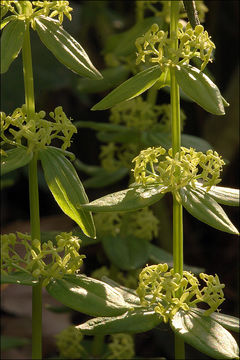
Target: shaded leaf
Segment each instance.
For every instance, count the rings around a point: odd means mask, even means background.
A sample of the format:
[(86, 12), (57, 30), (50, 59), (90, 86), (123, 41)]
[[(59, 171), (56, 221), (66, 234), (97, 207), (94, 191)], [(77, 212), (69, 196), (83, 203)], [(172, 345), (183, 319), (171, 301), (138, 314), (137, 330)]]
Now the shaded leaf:
[(223, 327), (209, 316), (202, 316), (197, 313), (193, 308), (187, 312), (180, 310), (176, 314), (170, 322), (173, 331), (177, 334), (186, 342), (201, 352), (215, 359), (233, 359), (238, 358), (239, 349), (237, 344), (235, 340), (231, 334)]
[(176, 72), (176, 76), (178, 84), (185, 93), (187, 95), (204, 109), (209, 112), (216, 115), (225, 115), (224, 107), (221, 94), (218, 88), (207, 75), (206, 75), (198, 69), (189, 65), (175, 66)]
[(1, 274), (1, 284), (13, 284), (26, 285), (33, 286), (37, 284), (38, 284), (38, 280), (32, 276), (32, 275), (22, 271), (18, 271), (10, 274)]
[(28, 164), (31, 160), (33, 156), (33, 153), (28, 151), (29, 150), (21, 147), (17, 148), (11, 149), (6, 151), (7, 156), (3, 155), (1, 157), (1, 175), (7, 174), (8, 173), (14, 170), (24, 166)]
[(232, 223), (220, 205), (204, 190), (199, 187), (195, 189), (190, 186), (185, 187), (180, 189), (180, 193), (182, 204), (187, 211), (196, 218), (205, 223), (219, 230), (229, 233), (236, 234), (240, 234), (236, 228)]
[(101, 212), (124, 211), (131, 211), (140, 209), (153, 204), (161, 199), (164, 195), (163, 190), (166, 189), (162, 186), (158, 186), (157, 188), (153, 186), (147, 186), (145, 187), (137, 187), (131, 188), (110, 194), (107, 195), (82, 206), (83, 209), (87, 211)]
[[(239, 189), (229, 188), (218, 186), (212, 186), (208, 193), (211, 197), (219, 203), (224, 205), (235, 206), (239, 206), (240, 198), (240, 191)], [(196, 186), (200, 186), (198, 187), (202, 188), (201, 184), (200, 184)]]
[(23, 346), (30, 343), (30, 340), (27, 338), (20, 337), (16, 337), (1, 335), (1, 351), (6, 351), (4, 350), (10, 349), (21, 346)]
[(56, 58), (68, 68), (72, 71), (84, 77), (95, 79), (102, 79), (102, 76), (99, 72), (93, 65), (87, 54), (80, 44), (67, 32), (60, 26), (58, 21), (48, 17), (44, 16), (40, 16), (35, 18), (36, 28), (38, 34), (40, 38), (43, 43), (53, 54)]
[(1, 40), (1, 73), (5, 73), (8, 69), (12, 62), (18, 55), (22, 47), (23, 43), (26, 26), (25, 22), (21, 20), (15, 19), (10, 22), (4, 29), (2, 33)]
[(152, 24), (157, 23), (161, 29), (164, 25), (163, 18), (159, 16), (150, 17), (146, 18), (141, 21), (137, 22), (134, 26), (126, 31), (119, 34), (115, 34), (111, 36), (107, 39), (104, 51), (105, 54), (110, 52), (117, 56), (127, 56), (133, 54), (135, 54), (136, 50), (135, 42), (137, 37), (141, 36), (148, 31)]
[(51, 296), (52, 296), (63, 304), (77, 311), (93, 316), (114, 316), (122, 314), (128, 310), (131, 306), (125, 302), (121, 294), (109, 285), (101, 281), (82, 275), (65, 275), (63, 279), (53, 279), (46, 287)]
[(50, 146), (45, 149), (39, 151), (39, 157), (41, 161), (44, 172), (44, 176), (48, 186), (58, 204), (64, 213), (65, 213), (76, 222), (85, 234), (90, 237), (95, 237), (95, 229), (91, 213), (86, 213), (81, 209), (81, 205), (87, 203), (88, 199), (83, 186), (78, 176), (76, 171), (71, 163), (64, 155), (61, 151)]
[(104, 78), (100, 80), (88, 79), (80, 79), (77, 86), (77, 90), (82, 93), (94, 93), (103, 92), (113, 88), (117, 86), (122, 82), (126, 80), (130, 72), (130, 71), (126, 66), (122, 65), (106, 69), (101, 71), (103, 77)]
[[(153, 244), (149, 244), (149, 257), (153, 262), (157, 264), (162, 263), (166, 263), (170, 266), (168, 267), (173, 267), (173, 255), (166, 251), (167, 250), (162, 249), (157, 246)], [(184, 264), (183, 266), (184, 270), (194, 272), (192, 273), (198, 274), (204, 271), (204, 269), (202, 268), (197, 267)]]
[(154, 311), (150, 311), (145, 309), (134, 309), (136, 310), (126, 312), (122, 315), (114, 317), (100, 317), (89, 320), (83, 324), (77, 326), (76, 328), (80, 330), (83, 334), (90, 335), (100, 334), (104, 335), (118, 333), (139, 333), (148, 331), (157, 326), (162, 320)]
[(123, 83), (115, 89), (94, 106), (93, 106), (91, 110), (104, 110), (109, 108), (126, 100), (129, 100), (139, 95), (147, 90), (154, 85), (159, 78), (161, 74), (161, 70), (159, 64), (154, 66), (140, 72)]
[(106, 171), (105, 169), (101, 168), (98, 173), (97, 173), (92, 177), (84, 181), (83, 183), (86, 188), (98, 188), (111, 185), (118, 181), (128, 174), (128, 169), (124, 168), (120, 168), (115, 171), (111, 172)]
[(119, 268), (123, 270), (132, 270), (137, 269), (144, 265), (147, 261), (149, 256), (149, 243), (143, 239), (137, 238), (131, 235), (120, 234), (116, 236), (103, 236), (102, 239), (103, 246), (106, 253), (111, 262)]
[[(240, 319), (236, 317), (220, 313), (221, 312), (214, 312), (209, 316), (216, 321), (221, 325), (228, 330), (238, 332), (239, 334), (240, 324)], [(200, 314), (198, 315), (203, 315), (204, 310), (200, 309), (194, 309), (195, 313)]]

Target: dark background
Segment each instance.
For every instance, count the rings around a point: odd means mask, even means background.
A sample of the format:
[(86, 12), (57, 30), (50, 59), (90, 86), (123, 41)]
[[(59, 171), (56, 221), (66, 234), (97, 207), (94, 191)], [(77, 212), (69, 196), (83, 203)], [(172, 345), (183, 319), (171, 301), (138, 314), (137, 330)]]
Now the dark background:
[[(215, 82), (230, 105), (226, 110), (226, 115), (222, 117), (210, 115), (194, 103), (182, 101), (182, 106), (187, 116), (186, 125), (184, 129), (185, 133), (201, 137), (210, 142), (216, 151), (224, 157), (228, 162), (224, 169), (221, 185), (235, 188), (239, 187), (239, 62), (239, 1), (204, 1), (209, 8), (204, 26), (211, 36), (216, 46), (215, 61), (207, 66), (212, 74)], [(226, 284), (225, 293), (226, 300), (221, 307), (224, 313), (238, 316), (239, 274), (239, 239), (235, 236), (215, 230), (184, 213), (184, 244), (185, 263), (205, 268), (207, 274), (218, 274), (221, 281)], [(48, 112), (61, 105), (67, 115), (76, 121), (81, 120), (106, 121), (109, 111), (90, 112), (90, 108), (106, 94), (82, 94), (77, 91), (79, 77), (57, 62), (50, 52), (44, 48), (36, 34), (32, 34), (33, 65), (35, 81), (36, 105), (37, 111), (44, 110)], [(71, 1), (70, 5), (74, 8), (72, 23), (65, 19), (64, 24), (65, 29), (79, 41), (87, 52), (94, 65), (101, 71), (105, 66), (101, 51), (105, 38), (112, 32), (120, 32), (134, 25), (134, 1)], [(6, 178), (14, 182), (14, 186), (4, 188), (1, 192), (2, 205), (1, 216), (3, 230), (13, 222), (20, 221), (27, 221), (29, 216), (28, 197), (27, 169), (23, 169)], [(24, 93), (21, 57), (19, 56), (13, 63), (7, 73), (2, 76), (2, 94), (1, 109), (8, 114), (24, 103)], [(80, 129), (74, 140), (70, 151), (74, 152), (78, 158), (88, 164), (99, 164), (98, 158), (100, 145), (93, 130)], [(157, 332), (136, 336), (137, 352), (143, 356), (155, 356), (159, 354)], [(51, 195), (47, 190), (42, 177), (40, 175), (40, 212), (43, 217), (61, 214)], [(125, 188), (127, 183), (122, 181), (116, 185), (98, 190), (87, 189), (87, 193), (91, 201), (105, 194)], [(236, 208), (224, 207), (227, 213), (234, 224), (239, 228), (239, 213)], [(164, 336), (169, 339), (170, 334), (164, 330), (160, 333), (165, 343)], [(171, 245), (163, 241), (164, 247), (171, 250)], [(171, 218), (171, 203), (166, 214)], [(79, 173), (81, 180), (87, 178), (86, 174)], [(197, 359), (199, 355), (193, 352), (192, 357)], [(150, 352), (149, 341), (153, 344)]]

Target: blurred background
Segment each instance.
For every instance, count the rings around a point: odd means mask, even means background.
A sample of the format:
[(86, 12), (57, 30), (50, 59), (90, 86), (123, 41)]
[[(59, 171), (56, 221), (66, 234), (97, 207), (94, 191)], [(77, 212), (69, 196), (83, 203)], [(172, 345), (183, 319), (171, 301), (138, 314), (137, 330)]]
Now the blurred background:
[[(182, 100), (181, 104), (187, 116), (184, 133), (201, 137), (208, 141), (213, 147), (227, 162), (222, 175), (222, 186), (238, 188), (239, 182), (239, 1), (205, 1), (208, 11), (205, 16), (205, 27), (216, 45), (215, 61), (207, 66), (215, 82), (230, 105), (226, 110), (226, 115), (222, 117), (210, 115), (194, 103)], [(90, 112), (90, 108), (106, 95), (108, 91), (92, 93), (85, 92), (80, 78), (60, 64), (42, 44), (36, 34), (32, 32), (32, 44), (33, 66), (35, 81), (36, 109), (49, 112), (61, 104), (65, 113), (75, 121), (91, 121), (108, 122), (109, 111)], [(221, 306), (223, 313), (238, 316), (239, 276), (239, 239), (235, 236), (212, 229), (184, 212), (184, 249), (185, 263), (203, 268), (207, 274), (218, 274), (221, 281), (226, 284), (224, 293), (227, 300)], [(81, 43), (98, 70), (102, 71), (106, 67), (102, 50), (109, 36), (129, 29), (135, 23), (135, 1), (93, 1), (70, 1), (70, 5), (73, 9), (71, 22), (64, 20), (64, 28)], [(1, 216), (2, 234), (18, 230), (23, 232), (29, 229), (28, 221), (29, 215), (27, 169), (23, 168), (2, 178), (1, 203)], [(31, 330), (30, 319), (31, 309), (31, 288), (9, 285), (2, 290), (2, 331), (5, 335), (30, 337)], [(19, 56), (12, 64), (8, 72), (2, 76), (1, 110), (8, 114), (24, 103), (24, 92), (21, 57)], [(40, 211), (44, 231), (52, 230), (67, 231), (72, 229), (73, 223), (63, 215), (48, 190), (40, 171), (39, 179), (40, 191)], [(99, 165), (100, 142), (97, 138), (94, 130), (81, 128), (75, 136), (70, 150), (82, 161), (89, 165)], [(171, 358), (168, 351), (172, 336), (164, 327), (161, 332), (161, 348), (159, 344), (159, 332), (153, 331), (135, 336), (136, 352), (138, 356), (153, 357), (159, 355)], [(55, 353), (54, 339), (48, 338), (72, 323), (78, 324), (86, 319), (75, 312), (58, 315), (48, 312), (45, 315), (45, 355), (50, 356)], [(90, 201), (111, 192), (126, 188), (127, 180), (123, 179), (117, 183), (103, 188), (88, 188), (87, 193)], [(28, 345), (5, 353), (6, 358), (25, 359), (29, 350)], [(239, 227), (239, 210), (232, 207), (224, 207), (234, 225)], [(97, 255), (93, 250), (89, 250), (86, 272), (96, 268), (95, 260)], [(188, 347), (187, 353), (190, 359), (208, 359)], [(171, 252), (171, 239), (161, 239), (161, 246)], [(169, 95), (162, 90), (161, 95), (164, 103), (169, 101)], [(79, 175), (82, 181), (88, 178), (87, 174), (79, 170)], [(171, 218), (171, 203), (164, 216)], [(53, 301), (47, 297), (46, 303)], [(164, 223), (161, 228), (164, 234)]]

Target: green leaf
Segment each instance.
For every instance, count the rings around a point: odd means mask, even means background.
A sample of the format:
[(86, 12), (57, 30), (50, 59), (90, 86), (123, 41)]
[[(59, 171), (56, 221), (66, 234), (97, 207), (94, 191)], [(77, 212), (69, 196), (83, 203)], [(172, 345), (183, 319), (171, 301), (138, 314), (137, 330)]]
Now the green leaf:
[(143, 239), (137, 238), (131, 235), (120, 234), (116, 236), (103, 236), (102, 239), (103, 246), (106, 253), (111, 262), (119, 268), (123, 270), (132, 270), (137, 269), (144, 265), (147, 261), (149, 256), (149, 243)]
[(176, 65), (175, 69), (177, 81), (179, 85), (186, 95), (187, 95), (204, 109), (209, 112), (216, 115), (225, 115), (224, 106), (221, 94), (218, 88), (207, 75), (203, 73), (198, 69), (189, 65)]
[(152, 329), (158, 325), (162, 320), (154, 311), (150, 311), (145, 309), (137, 309), (132, 311), (129, 311), (122, 315), (114, 317), (100, 317), (88, 320), (88, 321), (76, 327), (78, 329), (84, 334), (89, 335), (95, 335), (99, 334), (104, 335), (118, 333), (139, 333), (148, 331)]
[(113, 88), (117, 86), (121, 83), (126, 80), (130, 72), (130, 71), (125, 65), (122, 65), (106, 69), (101, 72), (103, 77), (104, 78), (100, 80), (86, 79), (80, 79), (77, 86), (77, 90), (82, 93), (89, 93), (87, 94), (94, 93), (103, 92)]
[(93, 316), (116, 316), (122, 314), (131, 308), (129, 304), (125, 302), (121, 294), (109, 285), (101, 281), (82, 275), (65, 275), (63, 279), (53, 279), (46, 287), (51, 296), (52, 296), (63, 304), (77, 311)]
[(76, 171), (71, 163), (64, 155), (61, 151), (50, 146), (45, 149), (39, 151), (39, 155), (42, 165), (46, 182), (56, 201), (64, 213), (66, 214), (77, 223), (84, 233), (86, 235), (93, 238), (95, 237), (95, 229), (91, 212), (87, 213), (82, 210), (81, 205), (89, 202), (83, 186)]
[(182, 201), (182, 204), (187, 211), (196, 218), (205, 223), (221, 231), (233, 234), (240, 234), (236, 228), (232, 223), (220, 205), (204, 190), (199, 187), (195, 189), (190, 186), (187, 186), (179, 190)]
[(7, 156), (3, 155), (1, 157), (1, 175), (7, 174), (8, 173), (14, 170), (24, 166), (28, 164), (31, 160), (33, 155), (33, 153), (28, 151), (28, 149), (18, 147), (18, 148), (11, 149), (6, 151)]
[[(238, 332), (239, 334), (240, 324), (240, 319), (236, 317), (220, 313), (216, 312), (214, 312), (209, 316), (216, 321), (221, 325), (228, 330)], [(200, 314), (198, 315), (203, 315), (204, 311), (205, 310), (199, 309), (194, 309), (195, 313)]]
[(87, 54), (80, 44), (67, 32), (60, 26), (58, 21), (48, 17), (44, 16), (40, 16), (35, 18), (36, 28), (38, 34), (40, 38), (43, 43), (53, 54), (56, 58), (68, 68), (72, 71), (84, 77), (87, 77), (93, 79), (102, 79), (102, 76), (99, 72), (93, 65), (90, 60)]
[(1, 40), (1, 73), (5, 73), (8, 69), (12, 62), (18, 55), (22, 47), (26, 26), (25, 22), (21, 20), (15, 19), (10, 22), (4, 29), (2, 33)]
[[(224, 205), (235, 206), (239, 206), (240, 196), (240, 191), (239, 189), (229, 188), (218, 186), (212, 186), (208, 193), (211, 197), (219, 203)], [(201, 184), (199, 184), (198, 187), (202, 188)]]
[(153, 186), (147, 186), (145, 187), (137, 187), (131, 188), (110, 194), (107, 195), (82, 206), (83, 209), (87, 211), (101, 212), (124, 211), (132, 211), (140, 209), (153, 204), (161, 199), (165, 194), (161, 192), (165, 189), (163, 186), (158, 186), (157, 188)]
[(123, 83), (115, 89), (99, 102), (93, 106), (91, 110), (104, 110), (109, 108), (126, 100), (129, 100), (139, 95), (153, 86), (159, 78), (161, 74), (161, 70), (158, 64), (154, 66), (140, 72)]
[(124, 286), (105, 276), (103, 276), (101, 280), (105, 282), (118, 291), (123, 296), (124, 300), (132, 306), (135, 307), (139, 307), (140, 305), (140, 300), (138, 295), (137, 295), (135, 290), (128, 288)]
[(1, 335), (1, 351), (6, 351), (4, 350), (11, 349), (17, 347), (23, 346), (30, 343), (30, 340), (27, 338), (20, 337), (16, 337)]
[(115, 183), (124, 177), (128, 174), (128, 169), (122, 167), (113, 172), (109, 172), (102, 168), (92, 177), (84, 181), (83, 185), (87, 188), (98, 188), (108, 186)]
[[(150, 243), (149, 246), (149, 257), (153, 262), (157, 264), (162, 263), (166, 263), (170, 266), (168, 267), (173, 267), (173, 255), (168, 252), (167, 251), (156, 246)], [(205, 269), (184, 264), (184, 270), (194, 272), (192, 273), (198, 274), (204, 271)]]
[(32, 276), (32, 275), (22, 271), (18, 271), (10, 274), (1, 274), (1, 284), (13, 284), (26, 285), (33, 286), (37, 284), (38, 284), (38, 280)]
[(205, 152), (208, 150), (213, 148), (207, 141), (199, 137), (191, 135), (185, 134), (181, 134), (182, 146), (189, 148), (191, 147), (198, 151)]
[(152, 24), (157, 23), (161, 29), (163, 29), (164, 23), (163, 18), (159, 16), (150, 17), (146, 18), (141, 21), (137, 22), (134, 26), (126, 31), (119, 34), (115, 34), (111, 36), (107, 39), (105, 48), (104, 49), (104, 54), (111, 53), (117, 56), (121, 56), (125, 57), (129, 55), (135, 54), (136, 50), (135, 42), (137, 37), (141, 36), (148, 31)]
[[(16, 15), (11, 15), (6, 17), (2, 20), (1, 19), (0, 27), (1, 30), (11, 21), (18, 18), (17, 17)], [(0, 12), (1, 14), (1, 18), (5, 15), (2, 14), (3, 12), (2, 8)], [(8, 11), (6, 8), (6, 12)]]
[(209, 316), (201, 316), (193, 309), (187, 312), (182, 310), (178, 311), (170, 322), (172, 328), (174, 332), (180, 336), (184, 341), (192, 346), (201, 352), (215, 359), (234, 359), (238, 358), (239, 349), (237, 344), (235, 340), (231, 334), (223, 327)]

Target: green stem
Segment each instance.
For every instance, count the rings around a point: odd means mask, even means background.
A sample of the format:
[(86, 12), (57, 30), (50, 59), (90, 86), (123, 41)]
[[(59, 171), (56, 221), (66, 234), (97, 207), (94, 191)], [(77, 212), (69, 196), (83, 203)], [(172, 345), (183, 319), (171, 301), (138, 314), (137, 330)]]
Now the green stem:
[(103, 349), (104, 342), (104, 338), (105, 336), (100, 334), (99, 335), (95, 335), (93, 340), (92, 351), (92, 355), (95, 357), (99, 358), (102, 353)]
[[(32, 359), (42, 359), (42, 287), (41, 282), (32, 288)], [(40, 226), (39, 203), (38, 185), (37, 168), (37, 161), (38, 155), (36, 151), (29, 165), (29, 191), (30, 213), (31, 236), (33, 241), (35, 239), (40, 239)], [(22, 51), (25, 94), (25, 100), (28, 120), (35, 112), (34, 86), (33, 79), (32, 61), (30, 40), (29, 23), (28, 25), (25, 34)]]
[[(174, 272), (182, 275), (183, 271), (183, 229), (182, 206), (183, 205), (179, 204), (175, 196), (173, 196), (173, 250)], [(171, 111), (172, 133), (172, 144), (173, 156), (180, 151), (181, 143), (181, 134), (180, 111), (180, 101), (179, 86), (178, 86), (175, 74), (175, 70), (173, 67), (170, 69), (171, 83), (171, 90), (170, 94), (171, 100)], [(171, 9), (170, 32), (171, 43), (174, 50), (177, 50), (178, 46), (177, 31), (178, 18), (179, 10), (179, 1), (171, 1)], [(184, 343), (181, 338), (175, 335), (175, 359), (185, 359), (185, 354)], [(180, 296), (182, 292), (179, 292), (178, 296)]]

